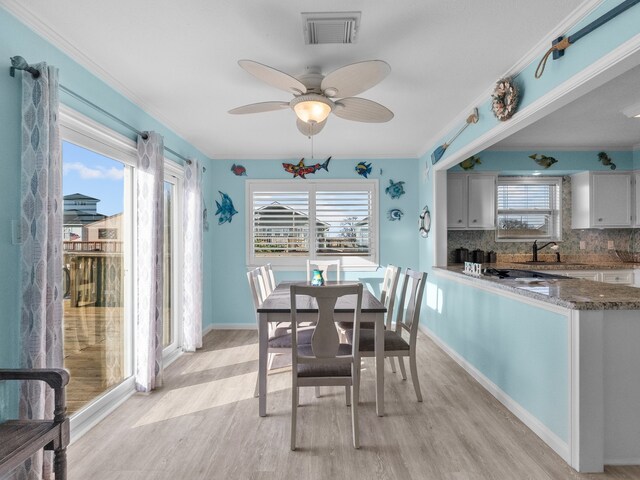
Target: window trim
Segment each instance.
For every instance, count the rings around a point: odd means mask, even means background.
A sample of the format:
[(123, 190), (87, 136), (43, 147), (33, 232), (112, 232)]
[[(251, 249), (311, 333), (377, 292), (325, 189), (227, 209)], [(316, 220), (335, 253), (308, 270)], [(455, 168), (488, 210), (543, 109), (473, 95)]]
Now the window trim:
[[(358, 180), (338, 179), (301, 180), (297, 179), (281, 180), (245, 180), (245, 238), (246, 264), (248, 268), (253, 268), (270, 262), (275, 270), (296, 271), (306, 271), (306, 259), (332, 260), (341, 258), (343, 271), (373, 271), (377, 269), (379, 264), (380, 243), (379, 238), (379, 179)], [(342, 190), (350, 186), (356, 189), (364, 187), (370, 190), (373, 197), (371, 207), (371, 218), (375, 220), (370, 223), (371, 247), (371, 255), (366, 257), (356, 256), (327, 256), (315, 257), (315, 236), (310, 242), (310, 252), (308, 256), (254, 258), (252, 246), (253, 242), (252, 223), (253, 215), (252, 204), (252, 193), (254, 189), (267, 188), (281, 189), (282, 191), (304, 189), (311, 193), (319, 188)], [(310, 205), (310, 214), (315, 215), (315, 205)]]
[[(563, 219), (562, 188), (563, 178), (559, 176), (521, 176), (517, 177), (505, 176), (498, 176), (496, 183), (496, 192), (495, 215), (496, 222), (495, 239), (496, 243), (515, 242), (531, 242), (535, 240), (554, 241), (562, 241)], [(535, 236), (516, 238), (499, 238), (499, 218), (498, 191), (501, 184), (506, 184), (515, 185), (519, 184), (526, 185), (534, 184), (553, 185), (557, 186), (557, 209), (551, 209), (558, 212), (557, 225), (556, 231), (549, 237), (535, 237)]]

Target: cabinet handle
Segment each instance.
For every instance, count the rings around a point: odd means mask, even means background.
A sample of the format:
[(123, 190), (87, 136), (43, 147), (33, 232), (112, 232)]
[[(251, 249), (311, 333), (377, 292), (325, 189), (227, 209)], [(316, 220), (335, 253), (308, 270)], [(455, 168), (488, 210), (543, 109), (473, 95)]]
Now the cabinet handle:
[(598, 221), (601, 222), (603, 221), (603, 218), (598, 218)]
[(475, 223), (478, 221), (475, 219), (474, 218), (472, 222)]
[(462, 220), (460, 219), (456, 222), (461, 223), (462, 223)]

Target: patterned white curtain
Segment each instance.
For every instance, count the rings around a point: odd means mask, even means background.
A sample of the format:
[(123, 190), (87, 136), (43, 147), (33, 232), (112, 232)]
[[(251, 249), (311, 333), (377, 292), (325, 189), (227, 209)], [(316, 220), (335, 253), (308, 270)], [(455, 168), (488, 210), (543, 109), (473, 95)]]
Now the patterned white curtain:
[(164, 214), (163, 210), (164, 154), (163, 138), (154, 132), (149, 132), (146, 139), (139, 135), (137, 144), (138, 156), (136, 175), (137, 197), (137, 226), (135, 260), (136, 278), (135, 360), (136, 370), (135, 374), (136, 390), (147, 393), (162, 384), (163, 367), (162, 363), (163, 279), (163, 246), (164, 238), (163, 231)]
[[(22, 78), (21, 229), (21, 363), (24, 368), (40, 368), (63, 367), (62, 298), (62, 179), (61, 150), (58, 121), (58, 69), (42, 63), (33, 66), (41, 73), (39, 77), (34, 79), (31, 74), (23, 73)], [(20, 401), (20, 415), (24, 418), (53, 418), (53, 391), (42, 382), (23, 382)], [(42, 454), (33, 457), (15, 472), (16, 478), (28, 479), (53, 478), (48, 454), (43, 470)]]
[(188, 351), (194, 351), (202, 346), (202, 235), (203, 229), (202, 168), (200, 162), (195, 159), (185, 166), (184, 197), (184, 244), (183, 328), (184, 333), (183, 350)]

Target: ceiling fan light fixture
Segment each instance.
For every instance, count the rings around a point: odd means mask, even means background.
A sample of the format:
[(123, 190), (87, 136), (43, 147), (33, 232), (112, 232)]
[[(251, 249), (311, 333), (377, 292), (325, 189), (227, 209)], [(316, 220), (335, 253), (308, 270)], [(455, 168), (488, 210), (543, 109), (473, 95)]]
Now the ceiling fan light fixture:
[(333, 103), (325, 97), (315, 94), (307, 94), (296, 97), (291, 103), (292, 108), (300, 120), (307, 123), (320, 123), (327, 119), (333, 108)]

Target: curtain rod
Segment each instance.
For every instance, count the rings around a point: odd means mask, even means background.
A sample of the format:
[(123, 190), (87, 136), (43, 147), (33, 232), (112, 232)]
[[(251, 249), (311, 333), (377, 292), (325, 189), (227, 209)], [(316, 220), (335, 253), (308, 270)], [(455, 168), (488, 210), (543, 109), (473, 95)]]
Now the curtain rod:
[[(148, 139), (148, 134), (137, 129), (94, 103), (61, 84), (59, 86), (60, 90), (103, 114), (128, 129), (140, 136), (144, 139)], [(11, 57), (12, 66), (10, 68), (10, 76), (15, 77), (15, 70), (22, 70), (31, 74), (33, 78), (37, 78), (40, 76), (40, 72), (35, 68), (30, 66), (23, 57), (18, 56), (14, 57)], [(179, 158), (191, 166), (192, 161), (166, 146), (163, 149)], [(203, 172), (207, 170), (203, 167)]]

